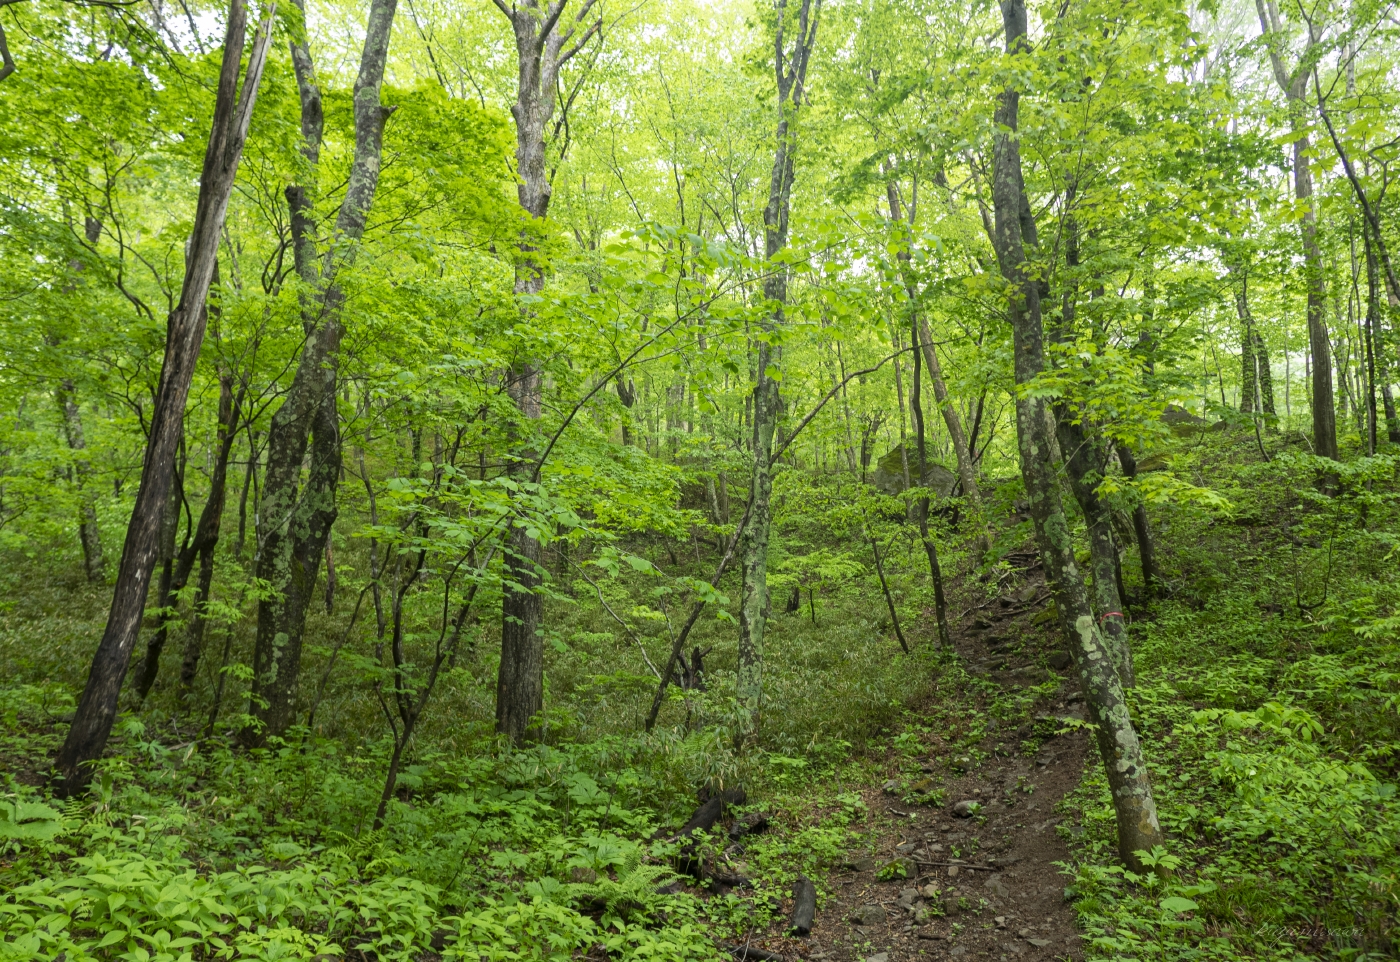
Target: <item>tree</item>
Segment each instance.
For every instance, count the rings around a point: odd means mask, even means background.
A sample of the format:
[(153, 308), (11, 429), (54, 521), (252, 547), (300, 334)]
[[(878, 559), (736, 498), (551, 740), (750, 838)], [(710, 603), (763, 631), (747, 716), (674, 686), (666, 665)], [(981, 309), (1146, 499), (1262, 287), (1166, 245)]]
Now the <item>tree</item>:
[[(1141, 864), (1136, 853), (1160, 844), (1162, 839), (1147, 770), (1115, 667), (1116, 659), (1099, 628), (1085, 590), (1057, 483), (1061, 468), (1052, 413), (1044, 398), (1023, 389), (1015, 401), (1021, 472), (1042, 562), (1055, 596), (1060, 621), (1074, 653), (1076, 668), (1097, 725), (1097, 742), (1113, 796), (1117, 818), (1119, 857), (1137, 869)], [(1028, 260), (1027, 250), (1036, 248), (1035, 220), (1024, 187), (1018, 133), (1020, 91), (1009, 81), (999, 96), (995, 119), (993, 198), (997, 258), (1007, 285), (1007, 300), (1015, 351), (1015, 375), (1018, 386), (1031, 384), (1045, 369), (1040, 284)], [(1022, 0), (1003, 0), (1002, 15), (1009, 63), (1030, 58), (1026, 9)]]
[[(394, 107), (383, 105), (381, 94), (397, 0), (373, 0), (368, 13), (364, 44), (354, 88), (354, 152), (344, 196), (324, 252), (317, 251), (312, 202), (305, 187), (291, 186), (286, 192), (292, 223), (292, 243), (297, 272), (302, 284), (302, 326), (305, 342), (290, 389), (269, 428), (266, 478), (260, 513), (266, 521), (258, 556), (258, 573), (274, 590), (260, 601), (254, 663), (253, 714), (261, 725), (243, 733), (248, 744), (283, 734), (295, 719), (303, 632), (319, 566), (336, 513), (336, 489), (341, 474), (342, 454), (337, 397), (345, 295), (339, 276), (355, 262), (380, 177), (384, 126)], [(291, 45), (301, 104), (302, 153), (313, 179), (317, 171), (324, 122), (321, 100), (308, 43), (300, 36)], [(310, 469), (304, 483), (301, 474), (309, 442), (311, 448)]]
[[(770, 607), (767, 579), (767, 558), (771, 525), (772, 466), (775, 434), (782, 407), (781, 390), (782, 337), (788, 290), (787, 266), (777, 260), (788, 244), (791, 197), (795, 173), (799, 113), (806, 95), (806, 76), (817, 34), (822, 0), (801, 0), (794, 16), (788, 12), (787, 0), (776, 0), (773, 42), (777, 108), (776, 145), (767, 202), (764, 210), (766, 270), (762, 290), (774, 313), (760, 321), (756, 335), (750, 454), (752, 462), (747, 526), (742, 536), (742, 593), (740, 602), (737, 695), (755, 721), (761, 708), (762, 688), (763, 634)], [(785, 31), (795, 27), (796, 34), (789, 49)]]
[[(503, 0), (494, 3), (510, 22), (514, 34), (518, 76), (515, 101), (511, 109), (516, 122), (516, 163), (518, 201), (528, 223), (522, 227), (514, 285), (524, 319), (528, 321), (531, 301), (543, 290), (547, 275), (538, 248), (550, 205), (552, 173), (546, 153), (564, 128), (576, 90), (560, 96), (560, 69), (603, 31), (601, 17), (587, 22), (597, 0), (583, 0), (565, 24), (560, 24), (569, 0), (527, 0), (507, 6)], [(502, 599), (502, 649), (496, 695), (497, 731), (516, 744), (525, 738), (533, 717), (543, 708), (543, 640), (540, 636), (542, 613), (539, 540), (524, 521), (512, 526), (505, 561), (509, 572)], [(509, 471), (519, 483), (538, 483), (539, 454), (535, 449), (534, 424), (541, 416), (541, 373), (538, 358), (519, 357), (506, 374), (508, 392), (522, 419)], [(563, 104), (552, 128), (558, 99)]]
[(1309, 19), (1302, 51), (1291, 71), (1284, 60), (1288, 44), (1288, 36), (1275, 0), (1255, 0), (1274, 78), (1286, 97), (1292, 129), (1294, 196), (1302, 209), (1301, 230), (1307, 285), (1307, 318), (1312, 377), (1312, 412), (1314, 447), (1319, 455), (1336, 460), (1338, 456), (1332, 374), (1332, 355), (1325, 315), (1326, 287), (1322, 253), (1317, 240), (1317, 213), (1314, 201), (1309, 139), (1304, 118), (1307, 83), (1317, 57), (1321, 54), (1322, 25)]
[(129, 524), (108, 619), (72, 724), (56, 761), (65, 793), (81, 791), (90, 777), (89, 763), (101, 756), (115, 719), (119, 694), (137, 636), (158, 546), (160, 522), (170, 490), (176, 451), (181, 441), (184, 409), (207, 320), (206, 298), (212, 281), (219, 240), (265, 63), (271, 31), (270, 14), (255, 34), (241, 91), (237, 83), (245, 39), (246, 14), (241, 0), (231, 0), (212, 127), (205, 154), (198, 201), (179, 302), (167, 321), (166, 346), (137, 497)]

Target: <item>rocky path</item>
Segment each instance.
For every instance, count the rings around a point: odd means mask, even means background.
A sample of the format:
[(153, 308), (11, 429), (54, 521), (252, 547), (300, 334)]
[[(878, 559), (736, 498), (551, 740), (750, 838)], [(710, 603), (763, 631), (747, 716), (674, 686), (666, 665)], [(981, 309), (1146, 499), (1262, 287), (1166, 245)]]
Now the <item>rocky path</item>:
[[(1022, 960), (1080, 959), (1083, 954), (1059, 866), (1070, 855), (1058, 827), (1057, 805), (1079, 783), (1092, 745), (1083, 730), (1051, 737), (1033, 758), (991, 751), (996, 742), (1014, 746), (1031, 732), (989, 734), (983, 763), (958, 774), (950, 771), (948, 758), (928, 757), (919, 763), (943, 791), (941, 805), (909, 805), (899, 797), (906, 784), (898, 779), (862, 791), (869, 812), (866, 828), (875, 844), (855, 854), (827, 880), (831, 894), (820, 906), (809, 938), (771, 938), (750, 944), (763, 952), (735, 951), (736, 957), (822, 960), (826, 962), (902, 962), (927, 959)], [(1038, 684), (1056, 669), (1063, 679), (1057, 694), (1036, 704), (1032, 715), (1084, 717), (1073, 680), (1064, 676), (1069, 663), (1047, 618), (1037, 616), (1049, 595), (1034, 573), (1026, 572), (995, 600), (963, 613), (954, 642), (959, 654), (972, 669), (1004, 685)]]

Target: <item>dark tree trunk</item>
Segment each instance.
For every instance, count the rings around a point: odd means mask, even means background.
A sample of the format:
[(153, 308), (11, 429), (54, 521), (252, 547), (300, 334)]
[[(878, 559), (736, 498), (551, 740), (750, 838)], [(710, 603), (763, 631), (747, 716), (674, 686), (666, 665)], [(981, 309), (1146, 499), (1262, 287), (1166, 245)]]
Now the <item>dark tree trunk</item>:
[[(275, 588), (278, 593), (260, 602), (254, 658), (253, 714), (260, 725), (241, 733), (245, 744), (258, 744), (269, 736), (281, 736), (295, 721), (303, 634), (320, 562), (337, 513), (336, 494), (342, 459), (337, 396), (344, 296), (338, 282), (339, 271), (353, 263), (379, 183), (384, 126), (393, 108), (381, 104), (381, 91), (397, 0), (372, 0), (354, 92), (355, 144), (346, 190), (326, 252), (318, 255), (310, 217), (314, 205), (303, 187), (287, 187), (286, 194), (291, 209), (294, 258), (303, 287), (303, 326), (307, 338), (288, 395), (271, 420), (260, 520), (257, 574)], [(300, 97), (304, 156), (313, 170), (319, 160), (323, 116), (311, 58), (304, 35), (292, 40), (292, 55)], [(301, 469), (310, 446), (310, 469), (303, 481)]]
[[(1135, 869), (1142, 865), (1134, 853), (1161, 843), (1162, 837), (1141, 747), (1125, 703), (1112, 652), (1097, 627), (1078, 564), (1058, 486), (1060, 467), (1052, 417), (1043, 398), (1023, 393), (1016, 401), (1021, 470), (1042, 560), (1066, 634), (1072, 640), (1077, 669), (1097, 727), (1097, 741), (1114, 800), (1118, 827), (1120, 856)], [(1018, 135), (1019, 91), (1009, 87), (1000, 93), (995, 120), (993, 198), (996, 250), (1001, 271), (1011, 287), (1008, 309), (1012, 325), (1016, 383), (1025, 384), (1036, 379), (1045, 367), (1040, 285), (1026, 258), (1026, 247), (1035, 248), (1034, 224), (1022, 177)], [(1023, 0), (1005, 0), (1002, 5), (1007, 51), (1014, 54), (1028, 49), (1026, 9)]]
[[(545, 145), (556, 107), (560, 70), (601, 28), (601, 21), (582, 27), (596, 0), (583, 0), (567, 24), (561, 22), (569, 0), (525, 0), (508, 7), (504, 0), (495, 3), (512, 24), (518, 61), (517, 98), (511, 109), (517, 128), (516, 162), (518, 203), (534, 223), (547, 218), (552, 190)], [(504, 559), (506, 574), (502, 600), (502, 650), (497, 683), (497, 731), (516, 745), (527, 738), (532, 719), (543, 709), (543, 600), (537, 590), (542, 576), (540, 545), (523, 526), (512, 527)], [(538, 481), (539, 455), (535, 445), (535, 423), (541, 418), (541, 371), (535, 359), (520, 359), (507, 374), (509, 393), (521, 417), (507, 474), (523, 483)], [(517, 245), (522, 255), (516, 270), (515, 293), (524, 300), (532, 300), (545, 286), (545, 267), (535, 255), (537, 242), (532, 235), (539, 225), (532, 223), (523, 233)], [(629, 408), (636, 394), (629, 388), (625, 396), (619, 378), (619, 396)]]
[[(1138, 546), (1140, 563), (1144, 586), (1144, 596), (1149, 599), (1154, 596), (1156, 579), (1155, 548), (1145, 504), (1139, 499), (1133, 510), (1132, 517), (1136, 541)], [(1135, 480), (1137, 476), (1137, 463), (1127, 445), (1119, 443), (1116, 448), (1125, 476), (1131, 480)]]
[[(246, 383), (234, 392), (232, 374), (225, 373), (220, 379), (219, 423), (216, 452), (208, 496), (200, 517), (193, 540), (180, 553), (177, 566), (178, 591), (186, 584), (196, 556), (199, 560), (200, 570), (182, 657), (180, 679), (181, 689), (188, 689), (194, 680), (201, 651), (214, 567), (214, 554), (219, 540), (226, 499), (228, 470), (233, 446), (237, 435)], [(159, 649), (153, 653), (148, 652), (147, 664), (143, 665), (142, 698), (147, 693), (158, 669)], [(143, 676), (146, 670), (151, 674), (149, 680)]]
[(160, 519), (171, 486), (173, 465), (181, 437), (185, 406), (208, 315), (205, 308), (226, 211), (265, 62), (271, 23), (263, 24), (255, 38), (240, 95), (238, 77), (245, 39), (246, 14), (241, 0), (231, 2), (210, 138), (207, 146), (181, 296), (168, 321), (166, 343), (139, 488), (127, 532), (108, 620), (70, 729), (55, 763), (67, 794), (83, 790), (90, 776), (88, 765), (102, 754), (115, 718), (121, 686), (136, 641), (158, 547)]

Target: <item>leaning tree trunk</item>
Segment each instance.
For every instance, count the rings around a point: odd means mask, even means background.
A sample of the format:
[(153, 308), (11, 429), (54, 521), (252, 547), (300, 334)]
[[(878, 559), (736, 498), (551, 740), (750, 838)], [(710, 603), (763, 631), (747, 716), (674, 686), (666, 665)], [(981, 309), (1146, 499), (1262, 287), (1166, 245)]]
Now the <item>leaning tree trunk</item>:
[[(292, 186), (286, 192), (292, 212), (294, 257), (303, 286), (303, 324), (307, 339), (289, 392), (271, 421), (260, 519), (262, 527), (256, 572), (278, 591), (260, 602), (254, 658), (253, 715), (259, 724), (241, 733), (246, 745), (283, 734), (295, 722), (303, 635), (318, 570), (337, 513), (336, 490), (342, 459), (337, 396), (344, 296), (337, 276), (354, 262), (379, 182), (384, 126), (394, 108), (381, 104), (381, 91), (397, 0), (371, 0), (357, 79), (353, 88), (355, 144), (346, 190), (326, 252), (318, 257), (310, 221), (312, 202), (304, 188)], [(319, 159), (322, 118), (321, 99), (304, 36), (293, 40), (292, 55), (302, 107), (303, 153), (313, 171)], [(310, 466), (304, 481), (301, 468), (310, 447)]]
[(227, 207), (266, 59), (271, 30), (271, 9), (255, 37), (240, 94), (238, 76), (245, 39), (246, 13), (241, 0), (231, 0), (210, 138), (206, 149), (180, 300), (168, 319), (166, 347), (158, 383), (141, 478), (126, 537), (106, 629), (97, 650), (72, 724), (55, 763), (67, 794), (84, 789), (90, 777), (89, 763), (102, 755), (116, 714), (121, 686), (136, 641), (158, 547), (160, 519), (171, 485), (172, 469), (182, 433), (183, 416), (207, 317), (205, 306)]
[(782, 327), (787, 296), (787, 270), (772, 259), (787, 246), (791, 193), (795, 173), (796, 115), (803, 103), (806, 73), (816, 36), (821, 0), (801, 0), (797, 23), (798, 33), (791, 53), (784, 48), (786, 2), (778, 0), (775, 42), (775, 69), (778, 115), (775, 157), (771, 173), (768, 200), (764, 210), (765, 250), (771, 269), (764, 282), (764, 295), (773, 307), (773, 314), (759, 323), (765, 335), (758, 340), (756, 375), (753, 391), (752, 468), (748, 522), (740, 542), (742, 581), (739, 621), (737, 696), (756, 726), (761, 706), (764, 633), (770, 606), (766, 576), (771, 525), (772, 455), (774, 438), (782, 403), (778, 381), (769, 374), (781, 363), (781, 348), (770, 335)]
[[(1077, 668), (1097, 726), (1097, 740), (1113, 798), (1117, 819), (1120, 856), (1133, 868), (1142, 866), (1135, 852), (1151, 848), (1162, 841), (1148, 773), (1114, 665), (1113, 653), (1098, 629), (1075, 556), (1074, 546), (1058, 488), (1059, 462), (1052, 416), (1043, 397), (1019, 392), (1016, 404), (1019, 448), (1022, 475), (1044, 568), (1054, 591), (1063, 627), (1072, 642)], [(1022, 176), (1018, 134), (1019, 91), (1010, 87), (1000, 93), (995, 121), (993, 197), (996, 253), (1009, 290), (1008, 311), (1012, 325), (1016, 383), (1024, 385), (1035, 380), (1045, 368), (1040, 289), (1035, 270), (1027, 264), (1026, 248), (1035, 246), (1034, 224)], [(1002, 8), (1008, 54), (1029, 53), (1025, 0), (1004, 0)]]
[(927, 490), (927, 456), (924, 417), (921, 398), (921, 353), (925, 345), (922, 321), (911, 310), (911, 337), (915, 342), (912, 385), (910, 399), (915, 431), (917, 457), (921, 468), (920, 486), (925, 490), (916, 507), (916, 511), (922, 542), (929, 564), (935, 599), (935, 614), (940, 646), (947, 648), (952, 645), (947, 621), (947, 606), (941, 569), (936, 545), (930, 534), (928, 523), (930, 500)]

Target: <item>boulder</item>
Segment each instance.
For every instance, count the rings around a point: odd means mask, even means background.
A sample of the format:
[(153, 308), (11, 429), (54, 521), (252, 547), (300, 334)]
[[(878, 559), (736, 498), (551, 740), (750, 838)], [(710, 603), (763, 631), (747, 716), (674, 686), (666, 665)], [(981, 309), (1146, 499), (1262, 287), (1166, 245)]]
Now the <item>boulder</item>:
[[(878, 460), (869, 482), (886, 494), (895, 495), (902, 493), (904, 489), (903, 463), (901, 457), (902, 445), (898, 445)], [(930, 461), (923, 476), (923, 485), (927, 487), (939, 498), (950, 497), (957, 481), (955, 473), (939, 463)], [(917, 481), (920, 475), (917, 452), (911, 444), (908, 456), (910, 479)]]

